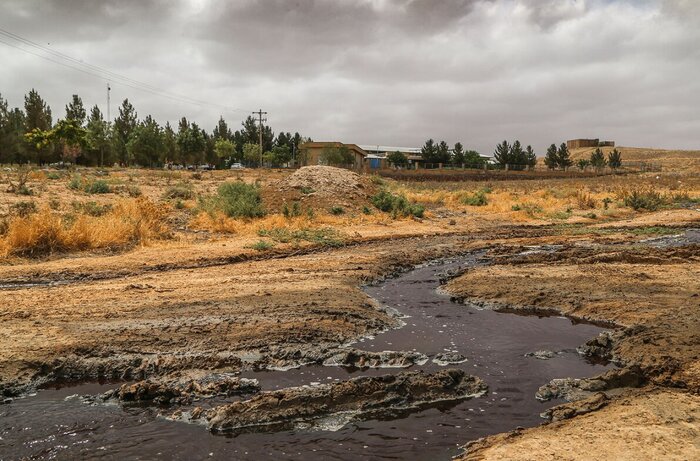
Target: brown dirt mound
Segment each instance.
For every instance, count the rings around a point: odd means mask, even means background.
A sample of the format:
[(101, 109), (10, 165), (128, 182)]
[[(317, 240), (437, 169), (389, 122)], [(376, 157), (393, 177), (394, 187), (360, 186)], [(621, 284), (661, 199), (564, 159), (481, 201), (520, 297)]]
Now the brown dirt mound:
[(298, 201), (303, 205), (314, 208), (325, 208), (333, 206), (340, 206), (353, 209), (359, 208), (367, 203), (374, 190), (372, 183), (366, 178), (347, 169), (317, 165), (302, 167), (292, 174), (270, 185), (263, 194), (267, 205), (274, 209), (286, 203)]

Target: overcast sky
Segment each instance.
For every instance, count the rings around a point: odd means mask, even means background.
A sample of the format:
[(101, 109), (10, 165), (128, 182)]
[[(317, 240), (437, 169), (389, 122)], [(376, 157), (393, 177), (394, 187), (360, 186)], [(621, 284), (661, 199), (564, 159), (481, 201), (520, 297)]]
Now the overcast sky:
[[(371, 1), (267, 0), (252, 1), (166, 0), (1, 0), (0, 27), (43, 46), (171, 93), (201, 100), (212, 105), (194, 105), (156, 95), (112, 81), (112, 115), (123, 98), (130, 98), (141, 117), (150, 114), (163, 123), (185, 116), (211, 131), (220, 114), (235, 128), (251, 110), (266, 109), (273, 130), (298, 131), (317, 140), (336, 140), (352, 143), (418, 147), (429, 137), (491, 153), (497, 141), (519, 139), (542, 154), (546, 145), (577, 136), (616, 140), (617, 145), (700, 149), (700, 0), (377, 0)], [(74, 92), (80, 94), (86, 105), (98, 104), (106, 113), (106, 79), (79, 72), (0, 43), (0, 93), (14, 106), (23, 105), (23, 95), (34, 86), (50, 104), (55, 118), (65, 116), (64, 107)], [(0, 35), (0, 40), (42, 55), (47, 54)]]

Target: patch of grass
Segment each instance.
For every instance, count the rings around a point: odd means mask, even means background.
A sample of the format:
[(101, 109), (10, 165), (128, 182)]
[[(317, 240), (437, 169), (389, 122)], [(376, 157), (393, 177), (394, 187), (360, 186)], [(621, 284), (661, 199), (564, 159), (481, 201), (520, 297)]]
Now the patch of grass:
[(524, 211), (529, 217), (534, 218), (539, 214), (541, 214), (543, 211), (542, 207), (534, 203), (524, 202), (520, 204), (513, 205), (511, 209), (515, 211)]
[(379, 176), (375, 174), (372, 175), (368, 177), (373, 184), (380, 186), (384, 186), (386, 183), (386, 181)]
[(331, 214), (335, 215), (339, 215), (344, 214), (345, 211), (343, 207), (335, 205), (336, 206), (332, 206), (330, 209)]
[(665, 227), (659, 226), (651, 226), (647, 227), (643, 227), (624, 230), (631, 233), (635, 235), (643, 236), (648, 235), (661, 235), (659, 236), (668, 235), (675, 235), (683, 232), (681, 230), (674, 228)]
[(35, 202), (31, 201), (22, 201), (14, 204), (10, 206), (9, 210), (11, 215), (22, 217), (26, 217), (32, 214), (37, 212), (37, 207)]
[(103, 216), (104, 215), (111, 211), (112, 207), (110, 204), (101, 205), (93, 201), (85, 202), (76, 202), (78, 201), (72, 203), (72, 207), (76, 212), (95, 217)]
[(367, 215), (371, 214), (371, 209), (369, 207), (365, 206), (363, 206), (362, 212)]
[(256, 243), (249, 246), (247, 248), (253, 249), (257, 251), (264, 251), (272, 249), (275, 245), (273, 243), (262, 240), (261, 240), (257, 242)]
[(63, 178), (63, 174), (58, 172), (50, 172), (46, 174), (46, 178), (50, 180), (59, 180)]
[(374, 207), (384, 212), (390, 212), (395, 217), (403, 216), (401, 217), (412, 216), (422, 218), (424, 214), (424, 206), (412, 203), (403, 195), (394, 195), (387, 191), (382, 191), (371, 198)]
[(194, 193), (192, 185), (186, 182), (179, 182), (178, 184), (168, 187), (165, 191), (163, 197), (167, 199), (175, 199), (188, 200), (194, 198)]
[(308, 186), (305, 186), (300, 189), (301, 193), (307, 195), (315, 192), (315, 190), (313, 188)]
[(82, 190), (89, 194), (103, 194), (111, 192), (111, 186), (104, 180), (100, 179), (96, 179), (92, 181), (84, 179), (80, 174), (75, 174), (71, 179), (68, 185), (69, 188), (73, 190)]
[(259, 186), (255, 185), (251, 185), (241, 182), (227, 182), (220, 185), (217, 192), (217, 195), (205, 198), (200, 201), (200, 207), (213, 217), (215, 214), (220, 213), (232, 218), (256, 218), (264, 216), (265, 212), (262, 203)]
[(572, 214), (570, 210), (565, 210), (567, 211), (558, 211), (550, 214), (549, 217), (552, 219), (562, 220), (566, 220), (571, 217), (571, 213)]
[(466, 205), (471, 206), (484, 206), (488, 204), (487, 194), (484, 189), (478, 191), (473, 194), (467, 195), (462, 198), (461, 202)]
[(295, 230), (284, 228), (260, 229), (257, 234), (262, 237), (267, 237), (279, 243), (297, 243), (303, 241), (319, 244), (324, 246), (335, 247), (342, 246), (345, 242), (344, 237), (336, 230), (330, 227), (323, 227), (325, 228), (313, 229), (306, 228)]

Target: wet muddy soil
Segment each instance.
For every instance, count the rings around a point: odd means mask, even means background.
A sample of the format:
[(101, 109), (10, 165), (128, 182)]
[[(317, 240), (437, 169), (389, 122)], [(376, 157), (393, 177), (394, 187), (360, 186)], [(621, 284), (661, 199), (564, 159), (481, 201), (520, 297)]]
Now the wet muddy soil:
[[(377, 285), (366, 287), (366, 293), (401, 314), (404, 326), (363, 340), (353, 345), (357, 349), (371, 351), (413, 351), (429, 357), (407, 369), (432, 373), (454, 367), (484, 380), (490, 391), (484, 396), (469, 400), (443, 401), (409, 412), (392, 409), (374, 414), (370, 419), (332, 426), (274, 432), (245, 433), (233, 436), (212, 435), (201, 425), (172, 421), (160, 416), (172, 414), (175, 408), (92, 403), (76, 396), (95, 395), (120, 386), (113, 384), (88, 384), (52, 390), (41, 390), (35, 396), (17, 399), (10, 404), (0, 406), (0, 459), (30, 457), (63, 459), (90, 458), (158, 459), (447, 459), (459, 453), (459, 445), (482, 436), (542, 423), (539, 414), (562, 401), (541, 402), (535, 398), (538, 387), (555, 378), (579, 378), (597, 375), (610, 367), (585, 361), (574, 349), (601, 332), (601, 328), (586, 324), (576, 324), (563, 317), (522, 316), (479, 309), (474, 306), (455, 303), (439, 290), (441, 281), (466, 266), (480, 264), (478, 255), (458, 260), (428, 264)], [(360, 376), (374, 376), (403, 372), (406, 368), (366, 368), (313, 365), (285, 371), (243, 372), (240, 377), (257, 379), (264, 390), (337, 382)], [(210, 405), (236, 401), (238, 397), (214, 399)], [(527, 354), (549, 350), (546, 359)]]

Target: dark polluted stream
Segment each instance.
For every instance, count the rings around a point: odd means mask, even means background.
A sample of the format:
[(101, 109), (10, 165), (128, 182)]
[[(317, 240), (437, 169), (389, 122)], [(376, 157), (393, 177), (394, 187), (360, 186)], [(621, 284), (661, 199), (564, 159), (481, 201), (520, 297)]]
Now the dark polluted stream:
[[(489, 392), (482, 397), (458, 402), (441, 402), (421, 411), (407, 414), (388, 413), (385, 418), (348, 423), (339, 429), (240, 434), (235, 436), (213, 435), (202, 426), (166, 420), (159, 413), (170, 414), (175, 408), (134, 407), (105, 404), (90, 405), (76, 396), (101, 393), (117, 385), (86, 384), (42, 391), (0, 407), (0, 460), (31, 458), (44, 459), (314, 459), (333, 460), (366, 459), (449, 459), (460, 452), (459, 445), (483, 436), (542, 423), (540, 413), (562, 401), (540, 402), (534, 397), (538, 388), (553, 378), (595, 376), (610, 366), (587, 362), (574, 350), (604, 329), (588, 324), (576, 324), (567, 318), (527, 316), (495, 312), (453, 302), (439, 291), (440, 281), (446, 274), (477, 263), (477, 256), (471, 255), (456, 260), (430, 263), (364, 290), (383, 305), (401, 312), (405, 326), (359, 341), (353, 347), (371, 351), (397, 350), (416, 351), (430, 356), (428, 362), (410, 370), (436, 371), (444, 368), (431, 360), (438, 354), (452, 352), (464, 355), (466, 361), (448, 366), (462, 369), (487, 381)], [(364, 375), (380, 375), (404, 371), (396, 368), (353, 370), (338, 367), (307, 366), (285, 371), (244, 372), (240, 376), (258, 379), (264, 390), (329, 382)], [(525, 354), (541, 350), (558, 352), (553, 358), (542, 360)]]

